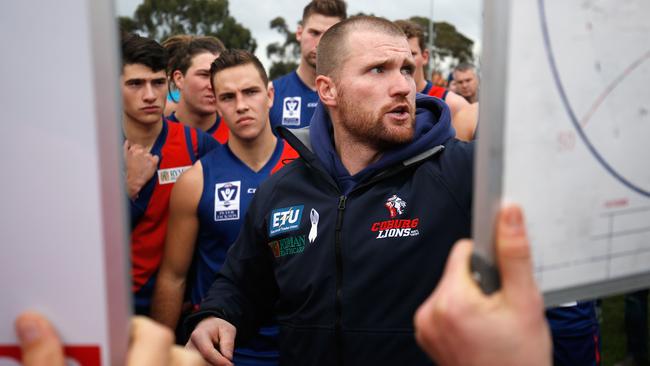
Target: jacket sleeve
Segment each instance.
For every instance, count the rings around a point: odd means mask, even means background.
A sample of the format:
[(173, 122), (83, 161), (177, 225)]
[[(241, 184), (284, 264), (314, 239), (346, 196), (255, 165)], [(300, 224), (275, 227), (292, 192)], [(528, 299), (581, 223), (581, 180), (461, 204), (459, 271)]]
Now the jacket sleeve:
[(260, 326), (267, 320), (271, 318), (278, 295), (278, 289), (273, 270), (273, 257), (267, 243), (266, 229), (264, 211), (260, 210), (259, 203), (262, 199), (259, 191), (255, 196), (247, 213), (238, 238), (229, 250), (225, 262), (208, 292), (207, 296), (200, 305), (200, 310), (188, 318), (184, 326), (189, 335), (199, 321), (207, 317), (214, 316), (224, 319), (234, 325), (237, 329), (237, 341), (244, 340), (255, 334)]
[(474, 164), (474, 142), (465, 142), (451, 139), (447, 144), (440, 163), (440, 167), (447, 185), (454, 198), (462, 211), (466, 213), (467, 217), (471, 219), (473, 194)]

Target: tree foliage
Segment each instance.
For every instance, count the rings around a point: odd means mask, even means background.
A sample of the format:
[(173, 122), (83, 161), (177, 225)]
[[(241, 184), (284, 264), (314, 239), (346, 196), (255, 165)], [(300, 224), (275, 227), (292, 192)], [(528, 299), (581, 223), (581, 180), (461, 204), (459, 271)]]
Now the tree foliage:
[(270, 28), (277, 31), (284, 37), (284, 41), (271, 43), (267, 47), (267, 56), (272, 63), (269, 72), (269, 78), (274, 79), (297, 69), (300, 58), (300, 45), (296, 38), (295, 31), (291, 30), (283, 17), (277, 17), (270, 21)]
[[(471, 62), (474, 60), (473, 49), (474, 42), (456, 29), (454, 25), (446, 22), (434, 22), (433, 26), (435, 35), (434, 42), (434, 51), (432, 55), (432, 64), (435, 65), (439, 64), (441, 60), (452, 57), (454, 65), (461, 62)], [(426, 44), (428, 43), (429, 35), (429, 19), (424, 17), (414, 16), (409, 19), (421, 25), (425, 33)]]
[(135, 31), (145, 36), (161, 41), (172, 35), (184, 34), (217, 36), (228, 48), (244, 49), (254, 52), (257, 46), (256, 42), (249, 29), (238, 23), (230, 14), (228, 8), (228, 0), (146, 0), (138, 6), (133, 17), (119, 17), (120, 28), (127, 31)]

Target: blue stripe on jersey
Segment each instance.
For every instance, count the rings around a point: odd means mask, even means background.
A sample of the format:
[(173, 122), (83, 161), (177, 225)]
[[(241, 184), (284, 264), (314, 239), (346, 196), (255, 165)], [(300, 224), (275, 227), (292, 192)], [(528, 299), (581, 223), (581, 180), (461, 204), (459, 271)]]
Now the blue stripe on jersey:
[[(189, 126), (184, 126), (186, 143), (190, 158), (193, 164), (195, 163), (197, 159), (193, 147), (191, 130)], [(197, 143), (198, 145), (198, 140)]]

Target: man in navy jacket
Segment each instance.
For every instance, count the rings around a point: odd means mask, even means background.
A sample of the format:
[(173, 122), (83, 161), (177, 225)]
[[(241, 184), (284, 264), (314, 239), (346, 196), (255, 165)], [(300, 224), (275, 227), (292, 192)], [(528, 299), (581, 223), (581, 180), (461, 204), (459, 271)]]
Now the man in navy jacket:
[(450, 249), (455, 241), (470, 234), (473, 145), (455, 141), (448, 108), (443, 102), (427, 96), (416, 96), (413, 74), (415, 66), (405, 36), (394, 24), (381, 18), (356, 17), (337, 24), (325, 33), (319, 45), (316, 83), (321, 102), (315, 112), (309, 130), (279, 130), (301, 157), (272, 177), (260, 187), (250, 207), (241, 232), (199, 312), (188, 319), (188, 326), (194, 329), (187, 347), (198, 349), (212, 364), (231, 364), (233, 344), (247, 340), (268, 317), (275, 316), (280, 326), (280, 364), (287, 365), (431, 364), (426, 355), (418, 347), (414, 339), (413, 314), (439, 281)]

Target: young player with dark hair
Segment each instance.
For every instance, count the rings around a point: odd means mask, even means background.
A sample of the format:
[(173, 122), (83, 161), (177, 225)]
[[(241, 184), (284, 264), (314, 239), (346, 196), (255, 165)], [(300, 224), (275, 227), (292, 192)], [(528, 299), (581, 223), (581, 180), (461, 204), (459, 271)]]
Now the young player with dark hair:
[(122, 126), (125, 139), (124, 148), (127, 192), (129, 199), (131, 226), (131, 258), (135, 313), (148, 315), (156, 274), (161, 260), (166, 232), (169, 197), (173, 186), (179, 176), (199, 158), (212, 149), (220, 146), (216, 141), (201, 131), (176, 123), (171, 123), (163, 117), (167, 88), (167, 79), (165, 69), (167, 65), (167, 54), (164, 48), (155, 41), (132, 34), (124, 34), (122, 41), (122, 59), (121, 86), (123, 106)]

